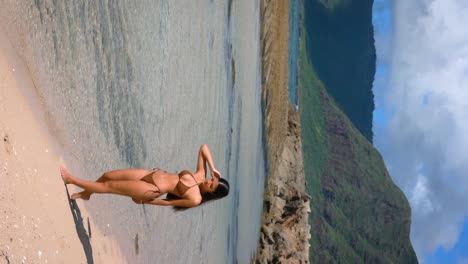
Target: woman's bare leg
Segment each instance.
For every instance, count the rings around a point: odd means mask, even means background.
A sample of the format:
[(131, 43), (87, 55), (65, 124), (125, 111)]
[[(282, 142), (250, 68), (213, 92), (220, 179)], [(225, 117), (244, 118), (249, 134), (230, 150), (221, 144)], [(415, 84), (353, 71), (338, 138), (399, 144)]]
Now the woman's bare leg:
[(65, 184), (73, 184), (84, 189), (90, 193), (104, 193), (117, 194), (121, 195), (135, 198), (141, 200), (151, 200), (156, 198), (160, 196), (159, 189), (155, 186), (149, 183), (142, 181), (138, 180), (108, 180), (104, 182), (96, 182), (80, 179), (70, 174), (65, 168), (61, 167), (60, 169), (63, 180)]
[[(141, 180), (145, 176), (155, 171), (152, 170), (140, 169), (121, 169), (119, 170), (115, 170), (105, 173), (99, 178), (95, 181), (102, 183), (108, 181), (121, 181), (136, 180), (134, 181)], [(85, 190), (84, 191), (77, 193), (72, 194), (71, 198), (72, 200), (79, 199), (89, 200), (92, 192)]]

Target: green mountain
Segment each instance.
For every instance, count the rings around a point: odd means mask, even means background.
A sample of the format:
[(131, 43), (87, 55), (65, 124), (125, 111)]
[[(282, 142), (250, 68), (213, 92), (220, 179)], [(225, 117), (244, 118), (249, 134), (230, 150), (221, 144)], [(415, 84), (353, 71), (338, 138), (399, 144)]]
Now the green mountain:
[[(299, 84), (304, 168), (307, 182), (306, 191), (311, 196), (309, 222), (311, 226), (310, 255), (310, 263), (417, 263), (417, 259), (409, 238), (411, 218), (411, 210), (408, 202), (403, 193), (393, 182), (378, 151), (374, 148), (369, 139), (370, 133), (363, 133), (359, 126), (360, 122), (351, 121), (353, 116), (359, 120), (358, 115), (363, 115), (367, 130), (371, 130), (373, 102), (369, 102), (372, 98), (367, 82), (373, 78), (368, 76), (372, 71), (368, 66), (375, 64), (375, 52), (373, 62), (367, 62), (359, 65), (354, 62), (355, 57), (350, 55), (334, 59), (335, 55), (345, 53), (337, 47), (327, 47), (337, 52), (334, 56), (320, 50), (321, 45), (313, 44), (317, 39), (309, 34), (302, 23), (299, 57)], [(346, 53), (363, 54), (373, 49), (360, 50), (363, 46), (346, 47)], [(330, 39), (340, 38), (343, 32), (330, 30), (328, 34)], [(361, 37), (357, 31), (351, 37), (366, 39), (373, 47), (373, 40), (367, 36)], [(315, 61), (311, 49), (320, 49), (314, 51), (324, 58)], [(335, 4), (333, 11), (335, 16), (339, 14), (340, 6)], [(332, 58), (324, 65), (318, 65), (325, 61), (325, 53)], [(363, 71), (366, 78), (351, 73)], [(355, 1), (347, 1), (345, 6), (350, 7)], [(366, 8), (366, 16), (371, 16), (371, 9)], [(356, 111), (347, 111), (346, 104)], [(326, 72), (325, 76), (319, 73), (319, 68)], [(306, 5), (316, 1), (304, 1)], [(343, 80), (332, 81), (333, 77)], [(361, 89), (358, 84), (365, 86)], [(347, 91), (352, 88), (352, 92)]]
[(374, 99), (372, 88), (376, 66), (376, 53), (374, 44), (372, 18), (372, 8), (373, 0), (309, 0), (304, 2), (304, 20), (306, 33), (313, 41), (307, 42), (307, 51), (318, 77), (324, 84), (329, 94), (333, 96), (337, 103), (343, 110), (362, 134), (371, 142), (373, 141), (372, 122), (374, 106)]

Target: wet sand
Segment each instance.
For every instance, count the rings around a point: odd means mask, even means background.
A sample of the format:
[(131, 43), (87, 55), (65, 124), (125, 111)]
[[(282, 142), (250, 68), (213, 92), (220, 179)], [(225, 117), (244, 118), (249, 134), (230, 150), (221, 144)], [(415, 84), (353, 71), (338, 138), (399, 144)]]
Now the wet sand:
[[(59, 164), (66, 165), (73, 157), (65, 152), (57, 139), (59, 128), (52, 132), (48, 127), (48, 121), (41, 104), (41, 98), (37, 93), (28, 68), (20, 58), (17, 52), (18, 47), (12, 45), (4, 29), (0, 27), (0, 135), (3, 145), (0, 149), (0, 203), (1, 207), (0, 220), (0, 263), (123, 263), (123, 258), (112, 236), (106, 234), (106, 230), (98, 230), (82, 205), (82, 201), (70, 202), (68, 194), (59, 174)], [(72, 187), (68, 187), (70, 194), (77, 190)], [(79, 172), (78, 168), (69, 168), (75, 172)]]

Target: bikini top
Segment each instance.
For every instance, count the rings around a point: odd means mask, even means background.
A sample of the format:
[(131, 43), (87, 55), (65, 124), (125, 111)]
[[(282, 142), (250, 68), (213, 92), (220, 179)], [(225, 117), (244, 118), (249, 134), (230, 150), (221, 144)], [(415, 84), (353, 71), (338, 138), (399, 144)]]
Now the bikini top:
[[(186, 192), (193, 187), (197, 186), (198, 184), (198, 183), (194, 176), (190, 171), (186, 170), (182, 170), (178, 175), (179, 175), (179, 181), (176, 186), (177, 191), (181, 194), (183, 195)], [(182, 182), (181, 179), (184, 175), (188, 175), (187, 174), (191, 175), (193, 179), (195, 182), (195, 184), (191, 185), (187, 185)]]

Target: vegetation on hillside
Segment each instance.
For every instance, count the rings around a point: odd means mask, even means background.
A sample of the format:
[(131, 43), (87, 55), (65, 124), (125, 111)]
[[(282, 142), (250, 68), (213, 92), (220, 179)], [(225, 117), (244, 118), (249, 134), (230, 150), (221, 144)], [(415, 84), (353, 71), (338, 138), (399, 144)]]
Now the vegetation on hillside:
[[(411, 216), (409, 204), (403, 193), (392, 181), (378, 152), (372, 145), (355, 127), (328, 92), (327, 88), (316, 73), (316, 64), (310, 61), (307, 49), (317, 46), (309, 45), (308, 33), (302, 29), (299, 56), (299, 84), (304, 162), (307, 185), (306, 191), (311, 197), (311, 212), (309, 216), (309, 222), (311, 226), (310, 257), (311, 263), (417, 263), (417, 259), (409, 239)], [(364, 104), (371, 105), (366, 101), (373, 97), (368, 95), (364, 101), (354, 100), (352, 105)], [(353, 83), (353, 76), (347, 75), (346, 83)], [(364, 107), (361, 111), (367, 111), (372, 115), (372, 109)], [(328, 67), (334, 68), (331, 62)], [(340, 86), (345, 89), (350, 86)], [(335, 59), (334, 63), (341, 63)]]

